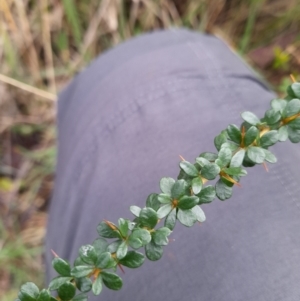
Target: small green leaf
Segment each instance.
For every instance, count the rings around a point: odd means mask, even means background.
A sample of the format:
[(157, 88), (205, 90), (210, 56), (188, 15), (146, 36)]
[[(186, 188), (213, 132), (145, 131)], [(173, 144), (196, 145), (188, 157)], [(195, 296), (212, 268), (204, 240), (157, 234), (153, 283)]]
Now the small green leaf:
[(260, 120), (255, 114), (251, 113), (253, 112), (246, 111), (241, 114), (241, 115), (243, 119), (247, 122), (252, 125), (256, 125), (262, 122)]
[(259, 133), (259, 131), (255, 126), (251, 126), (246, 132), (244, 139), (244, 145), (247, 146), (248, 146), (254, 142), (254, 141), (257, 137)]
[(82, 266), (87, 264), (80, 258), (80, 257), (79, 255), (75, 260), (73, 265), (76, 266)]
[(193, 226), (197, 219), (195, 215), (191, 209), (187, 210), (179, 210), (177, 214), (177, 217), (181, 224), (183, 224), (185, 226), (189, 227)]
[(221, 150), (224, 146), (225, 147), (231, 150), (231, 152), (236, 152), (239, 148), (240, 146), (235, 143), (231, 141), (228, 141), (223, 144), (222, 145)]
[(126, 256), (128, 249), (127, 242), (125, 241), (123, 241), (118, 248), (116, 254), (117, 258), (120, 259), (124, 258)]
[(195, 177), (194, 179), (193, 177), (192, 184), (192, 189), (194, 194), (196, 194), (200, 193), (200, 192), (202, 188), (203, 183), (201, 178), (199, 177)]
[(282, 114), (282, 115), (284, 118), (292, 116), (299, 113), (300, 111), (300, 100), (298, 99), (291, 99), (287, 104)]
[(286, 141), (288, 138), (288, 126), (283, 126), (279, 128), (278, 133), (278, 140), (282, 142)]
[[(201, 169), (201, 174), (204, 178), (208, 180), (212, 180), (216, 178), (220, 171), (220, 167), (216, 164), (214, 163), (210, 163), (206, 165)], [(197, 194), (196, 192), (195, 194)]]
[(135, 222), (131, 222), (127, 225), (129, 226), (129, 230), (131, 231), (136, 227), (136, 223)]
[(214, 138), (214, 142), (215, 146), (218, 151), (221, 149), (222, 144), (226, 142), (227, 140), (227, 134), (226, 130), (223, 130), (219, 135)]
[(277, 159), (274, 154), (269, 151), (270, 150), (263, 149), (265, 153), (265, 160), (270, 163), (276, 163), (277, 161)]
[(231, 152), (235, 152), (239, 147), (240, 146), (235, 143), (230, 141), (229, 141), (225, 143), (224, 143), (221, 148), (221, 149), (224, 148), (228, 148)]
[(93, 270), (93, 267), (89, 266), (78, 266), (74, 267), (71, 271), (71, 275), (77, 278), (80, 278), (85, 277), (90, 274)]
[(205, 214), (201, 207), (200, 206), (196, 206), (191, 209), (194, 215), (195, 215), (198, 222), (204, 222), (206, 219)]
[(155, 211), (151, 208), (143, 208), (140, 213), (139, 220), (140, 223), (142, 227), (146, 227), (151, 229), (155, 227), (158, 221), (157, 212)]
[(288, 85), (287, 92), (291, 97), (296, 98), (300, 98), (300, 83), (298, 82), (294, 82), (296, 83), (292, 83), (289, 87)]
[(260, 146), (264, 148), (265, 148), (269, 147), (273, 145), (277, 142), (278, 142), (278, 132), (275, 130), (271, 130), (263, 135), (260, 140)]
[(241, 166), (245, 156), (245, 151), (244, 149), (240, 149), (237, 153), (235, 153), (231, 160), (230, 165), (230, 167), (239, 167)]
[(228, 124), (227, 131), (228, 135), (230, 139), (231, 140), (236, 143), (239, 144), (241, 143), (241, 132), (239, 128), (235, 125), (234, 124), (230, 124), (229, 126)]
[[(122, 244), (123, 240), (122, 239), (118, 239), (118, 240), (111, 242), (108, 246), (106, 251), (112, 254), (113, 253), (117, 252), (118, 247)], [(98, 254), (99, 257), (102, 254)]]
[(74, 261), (73, 265), (75, 266), (73, 267), (78, 266), (86, 265), (86, 264), (80, 257), (79, 255)]
[[(106, 251), (108, 244), (106, 240), (102, 238), (97, 238), (92, 244), (97, 254), (100, 254)], [(81, 265), (80, 263), (79, 265)]]
[(281, 118), (281, 113), (278, 111), (273, 110), (275, 109), (270, 109), (266, 111), (265, 116), (264, 118), (268, 125), (272, 125), (278, 122)]
[(134, 216), (135, 215), (136, 217), (140, 217), (139, 216), (141, 209), (140, 207), (133, 205), (134, 206), (130, 206), (130, 210)]
[(184, 180), (177, 180), (173, 186), (171, 191), (171, 195), (173, 199), (178, 199), (184, 195), (188, 194), (189, 192), (189, 187), (186, 181)]
[(265, 154), (263, 150), (259, 147), (256, 147), (252, 146), (248, 148), (247, 153), (248, 156), (250, 160), (257, 164), (263, 163), (265, 159)]
[(56, 272), (62, 276), (70, 276), (70, 274), (71, 268), (69, 263), (62, 259), (57, 257), (55, 257), (52, 261), (52, 265)]
[(88, 264), (94, 264), (96, 262), (97, 258), (97, 254), (93, 246), (91, 245), (83, 245), (85, 246), (81, 246), (79, 250), (79, 255), (84, 262)]
[(39, 294), (37, 299), (35, 300), (40, 301), (50, 301), (50, 294), (48, 290), (44, 289), (42, 289)]
[(227, 174), (233, 176), (242, 176), (247, 174), (247, 172), (240, 167), (231, 167), (229, 168), (224, 168), (223, 171)]
[(288, 136), (289, 140), (293, 143), (299, 143), (300, 141), (300, 130), (296, 130), (289, 127), (288, 128)]
[[(86, 301), (88, 300), (88, 296), (85, 294), (80, 294), (76, 295), (75, 297), (73, 297), (72, 301)], [(53, 301), (57, 301), (55, 300), (57, 299), (53, 300)]]
[(68, 282), (66, 282), (59, 287), (57, 291), (58, 293), (58, 295), (62, 301), (68, 301), (72, 299), (75, 296), (76, 292), (76, 288), (72, 283)]
[(112, 257), (110, 252), (105, 252), (98, 256), (96, 264), (95, 264), (97, 268), (104, 269), (112, 268), (113, 267), (117, 264), (113, 257)]
[(184, 196), (180, 198), (178, 202), (178, 208), (185, 210), (193, 208), (197, 203), (198, 205), (199, 200), (197, 196)]
[(16, 301), (20, 301), (33, 300), (31, 299), (27, 299), (25, 295), (24, 297), (23, 295), (19, 290), (18, 297), (18, 298), (14, 300)]
[(201, 191), (200, 194), (197, 195), (199, 199), (199, 203), (201, 204), (208, 203), (212, 202), (216, 196), (216, 192), (214, 186), (209, 185), (209, 186), (204, 187)]
[(112, 253), (116, 253), (119, 247), (122, 244), (123, 240), (121, 239), (117, 239), (119, 240), (116, 240), (110, 243), (107, 248), (106, 252), (108, 252), (112, 254)]
[(200, 167), (202, 167), (206, 165), (211, 163), (210, 161), (202, 157), (198, 157), (197, 156), (196, 161)]
[(36, 299), (39, 295), (39, 290), (37, 286), (32, 282), (28, 282), (21, 286), (20, 291), (20, 292), (22, 295), (21, 301), (35, 301)]
[(158, 197), (158, 201), (163, 204), (169, 204), (172, 200), (172, 199), (169, 195), (165, 194), (159, 194)]
[(149, 195), (146, 202), (146, 206), (155, 210), (156, 212), (160, 207), (160, 201), (159, 203), (157, 196), (158, 198), (158, 194), (154, 193), (153, 193)]
[(246, 152), (243, 162), (243, 166), (246, 167), (251, 167), (255, 166), (256, 163), (255, 163), (249, 159), (248, 154), (247, 156), (247, 152)]
[(181, 161), (180, 164), (179, 163), (181, 169), (184, 170), (185, 173), (190, 176), (194, 177), (198, 175), (198, 171), (194, 165), (186, 161)]
[(165, 221), (164, 222), (164, 226), (169, 228), (172, 231), (174, 229), (176, 222), (176, 208), (174, 208), (166, 217)]
[(128, 225), (130, 221), (126, 219), (121, 218), (120, 217), (118, 221), (119, 229), (119, 230), (121, 234), (123, 237), (127, 237), (128, 233), (129, 227)]
[[(191, 177), (186, 174), (182, 169), (180, 169), (179, 174), (177, 178), (178, 180), (181, 179), (182, 179), (188, 182), (189, 184)], [(197, 169), (197, 165), (195, 165), (196, 167)]]
[(289, 101), (293, 99), (295, 97), (292, 97), (288, 95), (287, 95), (283, 98), (288, 101)]
[(210, 152), (204, 152), (199, 155), (199, 157), (201, 157), (211, 162), (214, 162), (218, 157), (218, 155), (214, 153)]
[(141, 266), (144, 262), (145, 258), (143, 254), (135, 251), (129, 251), (125, 257), (119, 261), (119, 263), (129, 268), (137, 268)]
[(223, 179), (219, 179), (215, 186), (216, 192), (217, 197), (222, 201), (228, 199), (232, 196), (232, 187), (227, 186), (222, 180)]
[(229, 148), (225, 147), (222, 147), (219, 152), (218, 157), (218, 158), (215, 163), (219, 165), (221, 168), (226, 166), (230, 163), (232, 156), (232, 152)]
[(161, 207), (160, 208), (157, 212), (157, 215), (159, 219), (161, 219), (168, 215), (172, 209), (172, 204), (167, 204), (165, 205), (164, 205)]
[[(103, 221), (98, 225), (97, 230), (98, 233), (100, 237), (101, 236), (105, 238), (120, 238), (120, 234), (119, 231), (112, 229), (106, 222)], [(110, 222), (111, 225), (117, 229), (116, 225)]]
[(168, 237), (171, 233), (172, 231), (167, 227), (163, 227), (156, 230), (156, 231), (152, 233), (152, 238), (155, 244), (158, 245), (167, 245), (169, 241), (168, 242)]
[(287, 104), (287, 101), (282, 99), (275, 99), (271, 101), (271, 105), (274, 111), (276, 112), (280, 112), (282, 114)]
[(86, 277), (81, 277), (83, 278), (77, 278), (75, 279), (77, 288), (82, 292), (89, 292), (92, 288), (92, 282), (90, 278)]
[(134, 249), (138, 249), (147, 244), (151, 241), (151, 236), (149, 231), (145, 229), (137, 228), (138, 229), (134, 229), (128, 239), (128, 242), (130, 246)]
[(293, 129), (298, 130), (300, 130), (300, 117), (298, 117), (288, 123), (288, 126)]
[(175, 182), (176, 181), (172, 178), (168, 177), (165, 177), (160, 180), (160, 188), (163, 193), (169, 195), (170, 197), (171, 193), (171, 190)]
[[(50, 283), (49, 286), (49, 290), (56, 290), (62, 285), (67, 282), (71, 282), (69, 281), (73, 279), (73, 277), (62, 277), (58, 276), (58, 277), (53, 278)], [(91, 270), (92, 272), (92, 269)]]
[(162, 257), (163, 253), (163, 247), (161, 246), (156, 245), (152, 240), (150, 243), (145, 246), (145, 253), (148, 259), (152, 261), (156, 261), (160, 259)]
[(102, 290), (102, 278), (100, 273), (94, 281), (92, 285), (92, 290), (94, 295), (96, 296), (100, 294)]
[(102, 271), (101, 274), (103, 281), (104, 284), (110, 289), (114, 290), (118, 290), (122, 288), (123, 283), (121, 278), (116, 274), (104, 271)]

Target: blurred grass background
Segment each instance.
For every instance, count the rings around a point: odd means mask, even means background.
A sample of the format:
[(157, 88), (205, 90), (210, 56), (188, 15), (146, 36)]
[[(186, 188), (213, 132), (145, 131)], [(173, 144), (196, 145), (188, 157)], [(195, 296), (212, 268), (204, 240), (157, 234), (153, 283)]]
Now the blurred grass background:
[(289, 74), (293, 73), (299, 80), (300, 66), (300, 0), (139, 0), (0, 0), (0, 196), (0, 298), (4, 301), (14, 300), (21, 284), (29, 280), (43, 285), (43, 242), (47, 217), (47, 209), (53, 185), (55, 162), (55, 112), (56, 94), (70, 79), (100, 53), (124, 40), (146, 31), (173, 26), (183, 26), (214, 34), (225, 40), (230, 46), (238, 52), (262, 74), (279, 94), (284, 92), (286, 86), (290, 83)]

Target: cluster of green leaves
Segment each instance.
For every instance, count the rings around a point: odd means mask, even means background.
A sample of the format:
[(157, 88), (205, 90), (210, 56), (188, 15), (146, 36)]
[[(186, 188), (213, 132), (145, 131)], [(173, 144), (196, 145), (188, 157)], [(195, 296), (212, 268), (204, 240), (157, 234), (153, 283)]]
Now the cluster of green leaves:
[[(118, 268), (123, 270), (123, 266), (130, 268), (137, 268), (142, 265), (146, 257), (151, 261), (159, 260), (163, 254), (163, 247), (169, 243), (168, 237), (178, 221), (185, 226), (190, 227), (197, 222), (205, 222), (205, 215), (200, 205), (212, 202), (216, 197), (223, 201), (231, 197), (234, 185), (239, 185), (241, 177), (247, 174), (245, 167), (251, 167), (257, 164), (276, 163), (276, 158), (268, 148), (279, 141), (289, 140), (294, 143), (300, 142), (300, 83), (294, 83), (287, 88), (288, 96), (284, 99), (276, 99), (271, 102), (271, 107), (262, 119), (250, 112), (242, 113), (243, 123), (240, 127), (231, 124), (214, 139), (217, 153), (207, 152), (201, 153), (192, 164), (182, 158), (180, 164), (180, 172), (177, 180), (167, 177), (161, 179), (160, 184), (161, 193), (149, 195), (144, 208), (131, 205), (130, 209), (135, 217), (132, 221), (120, 218), (117, 224), (107, 221), (102, 221), (97, 228), (99, 236), (91, 245), (85, 245), (80, 248), (78, 257), (75, 261), (73, 267), (66, 261), (60, 258), (55, 254), (52, 264), (58, 275), (50, 283), (48, 288), (40, 291), (36, 285), (30, 282), (25, 284), (21, 287), (17, 301), (83, 301), (87, 300), (87, 292), (92, 291), (96, 296), (101, 293), (103, 285), (112, 290), (119, 290), (122, 286), (122, 279), (116, 272)], [(215, 185), (203, 185), (210, 180), (215, 180)], [(52, 295), (51, 291), (56, 291), (57, 298)], [(138, 252), (140, 248), (144, 248), (144, 253)], [(164, 224), (159, 223), (164, 218)]]

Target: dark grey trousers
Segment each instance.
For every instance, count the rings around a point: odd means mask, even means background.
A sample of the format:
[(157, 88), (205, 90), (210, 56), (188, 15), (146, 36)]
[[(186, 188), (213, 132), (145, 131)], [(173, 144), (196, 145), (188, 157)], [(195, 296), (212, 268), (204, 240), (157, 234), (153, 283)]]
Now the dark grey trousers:
[[(159, 179), (164, 176), (177, 177), (179, 170), (179, 155), (192, 162), (202, 151), (214, 151), (213, 138), (230, 123), (241, 124), (240, 112), (248, 110), (262, 117), (274, 95), (224, 43), (215, 37), (184, 30), (172, 29), (143, 35), (126, 42), (102, 55), (72, 81), (61, 94), (58, 105), (58, 157), (55, 189), (51, 205), (46, 242), (46, 254), (48, 278), (56, 276), (51, 267), (51, 248), (62, 257), (73, 261), (81, 245), (91, 243), (97, 236), (96, 227), (103, 218), (116, 223), (119, 217), (134, 218), (127, 208), (133, 204), (143, 207), (148, 193), (159, 192)], [(106, 289), (97, 297), (90, 300), (183, 301), (300, 301), (300, 157), (299, 146), (286, 142), (272, 148), (279, 160), (277, 164), (269, 166), (268, 174), (261, 165), (248, 170), (248, 176), (241, 181), (242, 187), (234, 189), (234, 196), (226, 202), (216, 200), (211, 204), (202, 206), (207, 216), (206, 222), (187, 229), (177, 224), (170, 238), (175, 239), (166, 248), (162, 259), (156, 262), (146, 261), (141, 268), (134, 270), (126, 269), (123, 288), (117, 292)]]

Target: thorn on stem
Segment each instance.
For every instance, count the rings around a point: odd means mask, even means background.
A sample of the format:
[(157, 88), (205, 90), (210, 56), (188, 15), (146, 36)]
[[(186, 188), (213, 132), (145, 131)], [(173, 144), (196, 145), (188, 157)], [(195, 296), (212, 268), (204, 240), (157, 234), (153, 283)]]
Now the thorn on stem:
[(182, 161), (186, 161), (180, 154), (179, 156)]
[(230, 182), (238, 186), (239, 187), (241, 187), (241, 184), (240, 183), (236, 181), (227, 174), (221, 174), (221, 176)]
[(264, 161), (263, 164), (263, 166), (267, 173), (268, 172), (269, 172), (267, 165)]
[(290, 77), (294, 84), (296, 81), (296, 80), (294, 76), (292, 75), (294, 74), (290, 74)]
[(54, 256), (54, 257), (59, 258), (59, 257), (55, 252), (55, 251), (51, 249), (51, 251)]
[(123, 273), (124, 275), (125, 273), (125, 272), (121, 264), (119, 262), (118, 265), (119, 267)]
[(104, 219), (103, 221), (113, 230), (117, 230), (117, 227), (116, 229), (115, 225), (108, 221)]

